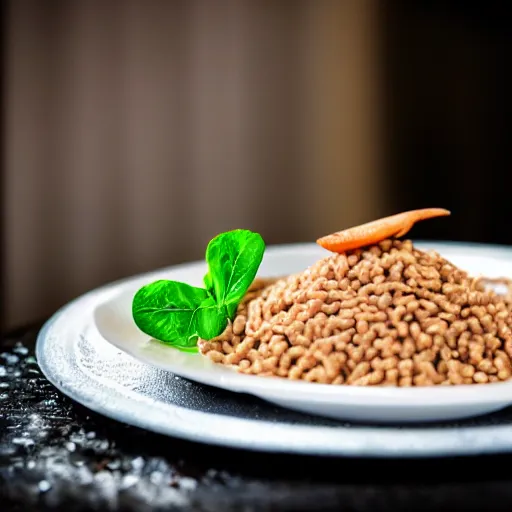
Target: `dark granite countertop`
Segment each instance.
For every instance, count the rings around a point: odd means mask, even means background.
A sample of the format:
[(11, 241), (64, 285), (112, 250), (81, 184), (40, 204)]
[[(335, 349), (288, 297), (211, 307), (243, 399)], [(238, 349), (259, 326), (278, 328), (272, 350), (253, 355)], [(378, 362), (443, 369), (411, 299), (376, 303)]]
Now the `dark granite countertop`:
[(35, 339), (39, 329), (37, 325), (3, 336), (0, 342), (0, 504), (1, 511), (88, 511), (95, 510), (143, 512), (165, 510), (192, 511), (295, 511), (318, 510), (366, 511), (461, 510), (512, 510), (512, 456), (500, 456), (421, 460), (371, 460), (264, 454), (201, 445), (165, 437), (125, 425), (93, 413), (62, 395), (41, 374), (34, 356)]

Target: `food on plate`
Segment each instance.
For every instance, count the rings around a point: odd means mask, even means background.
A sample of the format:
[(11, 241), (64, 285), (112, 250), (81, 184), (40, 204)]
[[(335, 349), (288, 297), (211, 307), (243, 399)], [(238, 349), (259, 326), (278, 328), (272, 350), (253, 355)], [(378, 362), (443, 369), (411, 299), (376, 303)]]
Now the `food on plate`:
[[(418, 250), (410, 240), (398, 240), (417, 220), (450, 213), (439, 208), (408, 212), (366, 225), (378, 228), (370, 230), (351, 227), (349, 236), (341, 232), (319, 239), (318, 243), (332, 252), (304, 271), (293, 275), (268, 279), (255, 278), (264, 250), (264, 243), (259, 235), (243, 230), (225, 233), (215, 238), (207, 250), (208, 271), (203, 289), (168, 281), (153, 283), (139, 290), (134, 299), (134, 320), (145, 332), (182, 350), (196, 350), (216, 363), (226, 365), (245, 374), (338, 385), (419, 386), (493, 383), (510, 379), (512, 375), (512, 288), (510, 280), (473, 277), (435, 252)], [(351, 249), (336, 243), (320, 243), (336, 240), (351, 241)], [(503, 295), (492, 288), (504, 284), (509, 290)]]
[(415, 223), (420, 221), (437, 217), (450, 215), (450, 211), (439, 208), (426, 208), (422, 209), (409, 211), (383, 218), (352, 228), (348, 229), (325, 236), (317, 240), (318, 244), (328, 250), (338, 253), (343, 253), (347, 251), (365, 246), (369, 246), (391, 237), (401, 237), (408, 233)]
[(239, 307), (234, 322), (217, 338), (208, 342), (200, 341), (200, 350), (215, 362), (232, 365), (242, 372), (257, 375), (282, 377), (331, 384), (414, 386), (440, 384), (482, 383), (508, 379), (511, 375), (512, 337), (512, 323), (510, 303), (434, 252), (425, 252), (415, 249), (411, 241), (385, 240), (376, 245), (342, 254), (331, 255), (315, 264), (305, 271), (251, 291)]

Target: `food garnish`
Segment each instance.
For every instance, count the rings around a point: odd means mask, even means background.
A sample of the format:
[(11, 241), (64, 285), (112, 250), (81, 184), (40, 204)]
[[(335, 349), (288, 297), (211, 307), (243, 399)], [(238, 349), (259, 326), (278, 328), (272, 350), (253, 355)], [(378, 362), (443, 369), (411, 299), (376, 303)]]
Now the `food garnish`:
[(438, 208), (421, 209), (413, 210), (390, 216), (328, 235), (318, 239), (317, 243), (324, 248), (332, 252), (339, 253), (343, 253), (347, 251), (375, 244), (392, 237), (398, 238), (407, 234), (416, 222), (441, 216), (447, 216), (451, 214), (449, 210)]
[(206, 251), (207, 273), (204, 277), (205, 288), (195, 287), (185, 283), (167, 280), (159, 280), (144, 286), (135, 294), (132, 304), (132, 315), (137, 326), (145, 333), (182, 351), (196, 352), (198, 338), (209, 340), (222, 333), (229, 321), (233, 319), (238, 305), (244, 297), (255, 277), (264, 253), (265, 245), (261, 235), (248, 230), (239, 229), (220, 234), (211, 240)]

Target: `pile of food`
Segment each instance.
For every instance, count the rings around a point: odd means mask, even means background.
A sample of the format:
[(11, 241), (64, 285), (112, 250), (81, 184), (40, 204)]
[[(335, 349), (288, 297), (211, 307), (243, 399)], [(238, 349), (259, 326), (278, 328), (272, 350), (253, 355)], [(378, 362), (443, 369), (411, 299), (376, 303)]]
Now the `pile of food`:
[(198, 342), (200, 352), (215, 362), (230, 366), (243, 373), (329, 384), (411, 386), (477, 384), (508, 380), (512, 375), (512, 301), (509, 295), (500, 295), (484, 280), (472, 277), (434, 252), (425, 252), (415, 248), (410, 240), (399, 240), (419, 218), (402, 217), (398, 222), (395, 217), (332, 235), (318, 242), (333, 252), (300, 274), (272, 280), (256, 279), (236, 311), (236, 315), (219, 337)]

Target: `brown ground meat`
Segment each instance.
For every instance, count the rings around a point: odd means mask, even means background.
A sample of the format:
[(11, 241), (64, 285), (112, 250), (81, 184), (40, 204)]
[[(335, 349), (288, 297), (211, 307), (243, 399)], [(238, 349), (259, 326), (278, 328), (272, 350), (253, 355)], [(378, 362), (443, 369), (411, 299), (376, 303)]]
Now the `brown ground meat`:
[(334, 254), (318, 262), (302, 273), (275, 280), (256, 280), (238, 309), (236, 317), (221, 336), (208, 342), (203, 340), (199, 342), (200, 351), (215, 362), (231, 366), (244, 373), (331, 384), (413, 386), (483, 383), (507, 380), (512, 376), (512, 302), (509, 296), (501, 296), (485, 286), (485, 280), (473, 278), (434, 252), (423, 252), (413, 247), (411, 241), (385, 240), (378, 245), (344, 254)]

